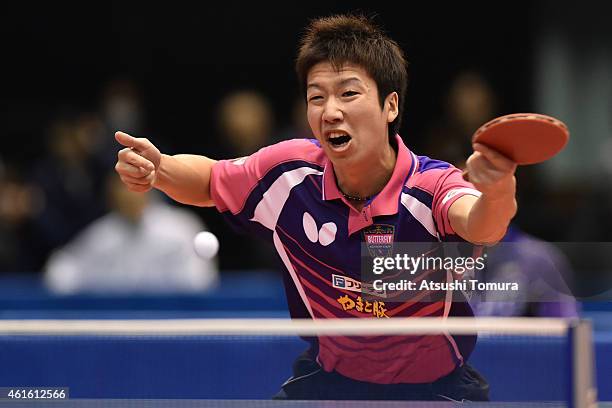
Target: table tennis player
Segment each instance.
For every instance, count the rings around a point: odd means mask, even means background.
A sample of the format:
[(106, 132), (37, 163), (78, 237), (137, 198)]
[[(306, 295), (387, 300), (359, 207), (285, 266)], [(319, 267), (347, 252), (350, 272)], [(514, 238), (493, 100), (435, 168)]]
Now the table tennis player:
[[(349, 280), (360, 279), (360, 246), (367, 234), (390, 234), (395, 242), (426, 242), (465, 241), (476, 244), (494, 243), (502, 237), (517, 210), (515, 195), (515, 162), (481, 144), (474, 144), (474, 151), (467, 160), (470, 182), (464, 180), (460, 171), (449, 164), (413, 153), (398, 134), (405, 97), (407, 81), (406, 60), (400, 47), (365, 16), (337, 15), (311, 21), (301, 42), (296, 63), (297, 75), (307, 102), (307, 116), (314, 138), (284, 141), (261, 149), (248, 157), (218, 161), (199, 155), (163, 155), (150, 141), (117, 131), (115, 137), (125, 148), (118, 153), (117, 171), (130, 191), (145, 191), (156, 187), (178, 202), (198, 206), (215, 206), (232, 226), (272, 242), (286, 268), (285, 283), (291, 315), (295, 318), (386, 318), (416, 316), (444, 316), (468, 313), (465, 303), (445, 307), (444, 299), (427, 303), (389, 303), (363, 300), (359, 293), (338, 287), (333, 275)], [(310, 347), (294, 364), (293, 375), (274, 398), (284, 399), (488, 400), (488, 385), (482, 376), (466, 362), (470, 350), (450, 335), (413, 337), (324, 337), (312, 339)]]

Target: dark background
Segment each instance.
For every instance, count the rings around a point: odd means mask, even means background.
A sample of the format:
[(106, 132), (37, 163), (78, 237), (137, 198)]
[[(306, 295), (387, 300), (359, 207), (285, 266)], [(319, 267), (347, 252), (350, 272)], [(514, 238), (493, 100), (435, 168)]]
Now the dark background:
[[(453, 77), (461, 70), (476, 69), (487, 78), (500, 98), (499, 113), (537, 111), (534, 99), (535, 42), (545, 27), (561, 27), (567, 41), (579, 40), (588, 43), (610, 33), (607, 21), (612, 7), (601, 2), (585, 2), (580, 7), (540, 0), (482, 4), (469, 2), (421, 4), (417, 2), (352, 2), (348, 4), (305, 2), (290, 4), (220, 2), (216, 4), (208, 3), (166, 2), (158, 4), (100, 1), (69, 5), (54, 3), (41, 4), (28, 2), (0, 6), (0, 27), (2, 66), (0, 102), (0, 158), (26, 172), (31, 165), (46, 156), (45, 128), (51, 120), (68, 107), (84, 111), (94, 111), (99, 108), (101, 93), (108, 81), (119, 78), (132, 80), (141, 91), (146, 114), (147, 137), (163, 148), (166, 153), (186, 152), (204, 154), (215, 150), (215, 112), (219, 100), (231, 90), (246, 88), (254, 89), (271, 98), (279, 127), (288, 126), (291, 106), (298, 93), (293, 67), (297, 44), (303, 28), (311, 18), (339, 12), (358, 11), (377, 16), (377, 20), (404, 49), (409, 63), (409, 84), (401, 133), (407, 145), (419, 153), (426, 128), (443, 114), (443, 100)], [(520, 212), (518, 219), (530, 232), (550, 240), (564, 240), (559, 227), (580, 205), (576, 202), (569, 206)], [(195, 209), (222, 239), (221, 268), (244, 267), (223, 243), (238, 240), (221, 221), (214, 210)], [(539, 199), (536, 194), (524, 208), (532, 208)], [(540, 222), (543, 211), (550, 216), (547, 222)]]
[(91, 2), (86, 5), (68, 7), (55, 4), (12, 6), (0, 16), (0, 32), (3, 38), (4, 73), (2, 77), (1, 118), (3, 133), (12, 140), (1, 148), (11, 157), (32, 158), (41, 154), (40, 131), (62, 105), (77, 105), (83, 109), (95, 109), (103, 86), (109, 80), (123, 76), (135, 81), (144, 94), (151, 132), (147, 137), (167, 140), (170, 148), (177, 151), (201, 151), (209, 143), (215, 104), (228, 91), (244, 87), (255, 88), (271, 98), (280, 122), (288, 116), (291, 103), (298, 93), (293, 67), (297, 44), (303, 28), (311, 18), (333, 13), (358, 10), (375, 15), (388, 32), (404, 49), (410, 65), (410, 81), (402, 133), (409, 143), (417, 142), (423, 126), (441, 113), (440, 100), (454, 74), (465, 68), (477, 68), (485, 73), (503, 96), (504, 110), (519, 111), (531, 108), (530, 91), (531, 41), (539, 5), (528, 2), (515, 2), (501, 14), (495, 6), (460, 5), (403, 6), (384, 1), (372, 7), (370, 2), (353, 2), (351, 7), (335, 6), (329, 3), (319, 6), (304, 2), (288, 5), (222, 3), (217, 5), (139, 4), (112, 2)]

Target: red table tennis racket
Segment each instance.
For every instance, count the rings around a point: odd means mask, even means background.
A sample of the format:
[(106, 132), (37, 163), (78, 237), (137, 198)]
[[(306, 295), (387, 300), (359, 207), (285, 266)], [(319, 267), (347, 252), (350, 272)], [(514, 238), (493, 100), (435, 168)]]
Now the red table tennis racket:
[[(569, 132), (567, 126), (558, 119), (546, 115), (531, 113), (517, 113), (498, 117), (486, 123), (476, 130), (472, 138), (472, 143), (480, 143), (502, 154), (520, 165), (535, 164), (549, 159), (562, 150), (569, 140)], [(468, 175), (466, 171), (463, 176), (467, 181)]]

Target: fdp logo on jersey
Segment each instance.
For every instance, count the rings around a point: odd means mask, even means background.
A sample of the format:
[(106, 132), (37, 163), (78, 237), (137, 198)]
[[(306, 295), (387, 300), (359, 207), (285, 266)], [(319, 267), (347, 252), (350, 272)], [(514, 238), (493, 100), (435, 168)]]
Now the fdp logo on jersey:
[(394, 239), (394, 225), (376, 224), (364, 230), (363, 234), (365, 243), (371, 256), (374, 257), (388, 257), (392, 256)]
[(368, 294), (380, 297), (386, 297), (386, 292), (383, 290), (375, 290), (373, 286), (368, 284), (364, 284), (361, 282), (351, 278), (339, 275), (333, 274), (332, 279), (333, 287), (346, 290)]
[(334, 288), (338, 288), (357, 292), (361, 292), (362, 284), (358, 281), (351, 278), (333, 274), (332, 276), (333, 286)]

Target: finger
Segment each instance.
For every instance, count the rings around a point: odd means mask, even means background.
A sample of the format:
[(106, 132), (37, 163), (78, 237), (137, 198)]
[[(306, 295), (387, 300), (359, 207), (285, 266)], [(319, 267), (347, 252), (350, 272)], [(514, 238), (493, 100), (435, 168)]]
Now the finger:
[(147, 139), (143, 138), (136, 138), (124, 132), (118, 131), (115, 134), (115, 138), (121, 145), (135, 149), (138, 151), (143, 151), (149, 148), (151, 144)]
[(119, 177), (121, 178), (121, 180), (126, 184), (147, 185), (152, 184), (147, 179), (143, 178), (132, 177), (123, 175)]
[(127, 188), (131, 191), (133, 192), (142, 193), (149, 191), (152, 187), (149, 185), (142, 185), (129, 183), (125, 183)]
[(488, 160), (481, 152), (475, 151), (468, 158), (466, 162), (466, 168), (471, 172), (479, 170), (483, 167), (487, 166), (491, 166)]
[(505, 171), (513, 171), (516, 167), (516, 163), (509, 158), (500, 153), (496, 150), (492, 149), (485, 145), (480, 143), (474, 143), (473, 147), (475, 151), (481, 154), (495, 167)]
[(121, 175), (120, 177), (123, 182), (125, 183), (141, 185), (151, 185), (154, 179), (154, 175), (149, 175), (145, 177), (134, 177), (127, 175)]
[(150, 172), (156, 169), (153, 163), (139, 154), (135, 151), (129, 148), (119, 150), (118, 156), (119, 162), (125, 162), (137, 167), (142, 167)]
[(115, 169), (120, 175), (124, 175), (138, 178), (141, 177), (145, 177), (151, 173), (151, 171), (147, 169), (141, 167), (135, 166), (126, 162), (120, 161), (115, 165)]
[(506, 173), (506, 169), (496, 164), (486, 156), (480, 152), (474, 152), (472, 159), (472, 166), (476, 171), (486, 173), (495, 173), (495, 174), (499, 173), (501, 174)]
[(494, 184), (512, 175), (512, 173), (502, 172), (502, 171), (493, 169), (485, 166), (476, 165), (469, 169), (470, 180), (474, 185), (478, 184), (489, 185)]
[(481, 152), (475, 152), (467, 159), (466, 165), (469, 175), (469, 181), (475, 184), (486, 184), (493, 183), (508, 174), (508, 173), (494, 166), (491, 161), (486, 158)]

